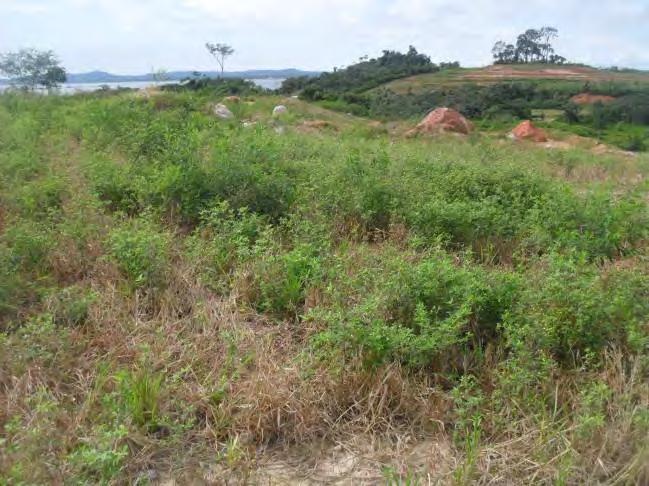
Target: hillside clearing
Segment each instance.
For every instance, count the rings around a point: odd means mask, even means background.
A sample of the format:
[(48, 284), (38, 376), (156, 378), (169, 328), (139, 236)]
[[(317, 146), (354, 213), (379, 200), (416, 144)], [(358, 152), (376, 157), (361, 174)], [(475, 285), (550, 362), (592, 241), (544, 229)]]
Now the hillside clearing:
[(469, 83), (488, 84), (505, 81), (511, 81), (515, 82), (530, 81), (544, 82), (549, 81), (562, 81), (568, 84), (583, 86), (585, 82), (598, 84), (615, 83), (625, 83), (649, 86), (649, 74), (638, 72), (616, 72), (581, 66), (571, 66), (549, 67), (545, 65), (495, 65), (482, 68), (459, 68), (442, 71), (438, 73), (424, 74), (401, 79), (388, 83), (384, 87), (396, 93), (419, 93), (438, 88)]

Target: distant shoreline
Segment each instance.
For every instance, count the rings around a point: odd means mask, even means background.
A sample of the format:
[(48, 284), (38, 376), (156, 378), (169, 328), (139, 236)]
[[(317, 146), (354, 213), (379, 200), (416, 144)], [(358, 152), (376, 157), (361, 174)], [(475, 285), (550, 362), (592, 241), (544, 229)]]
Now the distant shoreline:
[[(69, 94), (98, 91), (106, 87), (109, 89), (118, 89), (122, 88), (129, 89), (142, 89), (169, 84), (177, 84), (181, 80), (151, 81), (130, 81), (108, 82), (65, 82), (59, 89), (60, 94)], [(263, 88), (271, 90), (278, 89), (286, 78), (270, 78), (247, 78), (246, 80), (254, 83)], [(0, 86), (0, 93), (11, 87), (7, 83)]]
[[(214, 78), (221, 77), (229, 79), (235, 78), (252, 80), (259, 79), (285, 79), (295, 77), (305, 76), (312, 77), (322, 73), (314, 71), (304, 71), (290, 68), (292, 69), (264, 70), (266, 69), (257, 70), (237, 71), (221, 73), (216, 71), (172, 71), (164, 73), (165, 82), (175, 82), (198, 77), (203, 77)], [(68, 80), (66, 84), (103, 84), (120, 83), (143, 82), (155, 82), (156, 74), (128, 75), (113, 74), (103, 71), (93, 71), (85, 73), (74, 73), (68, 74)], [(0, 79), (0, 85), (6, 85), (10, 84), (8, 79)]]

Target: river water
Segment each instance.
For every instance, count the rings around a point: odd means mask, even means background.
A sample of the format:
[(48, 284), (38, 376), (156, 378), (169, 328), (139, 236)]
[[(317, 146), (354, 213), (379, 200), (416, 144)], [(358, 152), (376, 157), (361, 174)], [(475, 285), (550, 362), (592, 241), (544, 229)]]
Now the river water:
[[(157, 86), (163, 84), (172, 84), (168, 82), (158, 83), (151, 81), (143, 81), (141, 82), (129, 82), (107, 83), (79, 83), (71, 84), (67, 83), (61, 86), (59, 92), (62, 94), (72, 94), (76, 93), (97, 91), (106, 87), (110, 89), (124, 88), (137, 89), (142, 89)], [(257, 79), (248, 79), (262, 88), (274, 90), (279, 88), (284, 80), (281, 78), (261, 78)], [(0, 85), (0, 93), (10, 86), (4, 85)]]

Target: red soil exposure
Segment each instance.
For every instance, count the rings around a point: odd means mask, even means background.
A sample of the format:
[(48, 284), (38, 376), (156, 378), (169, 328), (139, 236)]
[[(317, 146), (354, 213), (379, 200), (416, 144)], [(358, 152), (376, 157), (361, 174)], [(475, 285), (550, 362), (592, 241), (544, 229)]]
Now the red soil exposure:
[(308, 120), (303, 122), (303, 126), (307, 127), (308, 128), (321, 129), (325, 129), (330, 128), (334, 129), (338, 128), (335, 125), (328, 121), (322, 120)]
[(593, 104), (598, 102), (605, 103), (609, 103), (615, 101), (615, 97), (604, 95), (596, 95), (588, 93), (581, 93), (571, 98), (571, 102), (580, 105), (586, 105)]
[(522, 69), (505, 65), (494, 65), (474, 73), (467, 74), (463, 77), (470, 79), (509, 78), (519, 78), (528, 79), (532, 78), (543, 79), (553, 79), (557, 78), (564, 79), (587, 79), (597, 74), (596, 70), (592, 68), (576, 66), (566, 67), (557, 67), (533, 69)]
[(469, 134), (473, 129), (473, 124), (469, 121), (457, 111), (449, 108), (437, 108), (426, 116), (422, 122), (418, 124), (416, 128), (407, 133), (410, 135), (414, 135), (422, 133), (433, 133), (450, 132), (464, 134)]
[(541, 129), (533, 125), (531, 121), (527, 120), (522, 122), (515, 128), (514, 128), (510, 134), (510, 137), (516, 140), (528, 140), (536, 142), (547, 142), (548, 140), (547, 134)]

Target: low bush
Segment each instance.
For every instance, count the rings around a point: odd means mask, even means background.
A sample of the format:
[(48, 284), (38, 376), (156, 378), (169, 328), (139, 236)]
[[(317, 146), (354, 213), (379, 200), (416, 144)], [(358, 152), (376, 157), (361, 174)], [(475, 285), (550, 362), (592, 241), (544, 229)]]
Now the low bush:
[(139, 219), (124, 224), (114, 229), (109, 236), (108, 244), (111, 257), (134, 288), (145, 288), (152, 289), (159, 288), (165, 285), (170, 258), (170, 238), (168, 234), (162, 231), (150, 222), (144, 219)]
[[(486, 272), (470, 266), (458, 266), (439, 250), (425, 257), (400, 255), (388, 250), (377, 256), (369, 254), (349, 255), (354, 261), (343, 260), (331, 270), (334, 283), (328, 286), (332, 305), (313, 310), (313, 316), (327, 321), (329, 328), (316, 338), (319, 345), (334, 346), (350, 357), (360, 356), (367, 365), (378, 366), (394, 360), (416, 368), (425, 368), (440, 372), (464, 372), (468, 362), (474, 367), (478, 364), (487, 346), (500, 344), (500, 325), (516, 294), (517, 280), (515, 276), (497, 272)], [(340, 275), (347, 275), (360, 264), (363, 270), (351, 276), (349, 280), (340, 281)]]
[(257, 290), (257, 299), (256, 305), (260, 311), (269, 313), (279, 317), (296, 318), (302, 314), (308, 288), (316, 282), (320, 269), (320, 261), (310, 246), (301, 246), (286, 253), (276, 254), (266, 254), (253, 266), (254, 280)]
[(96, 299), (96, 295), (92, 292), (77, 286), (70, 286), (54, 293), (48, 298), (47, 307), (52, 316), (53, 321), (56, 325), (65, 326), (76, 326), (84, 324), (88, 318), (90, 307)]
[(266, 219), (262, 216), (255, 214), (244, 208), (234, 211), (227, 202), (222, 202), (209, 209), (204, 210), (201, 216), (201, 223), (188, 240), (188, 253), (204, 284), (216, 291), (225, 292), (230, 290), (235, 270), (258, 254), (264, 252), (271, 227)]
[(594, 265), (586, 264), (584, 256), (578, 254), (574, 256), (549, 255), (543, 263), (544, 268), (538, 270), (539, 274), (524, 287), (501, 325), (506, 332), (509, 345), (514, 351), (539, 356), (546, 355), (569, 367), (578, 367), (586, 363), (598, 365), (605, 349), (613, 347), (632, 353), (643, 352), (649, 344), (649, 335), (645, 324), (649, 313), (646, 296), (649, 289), (649, 281), (646, 276), (631, 270), (617, 270), (612, 268), (604, 273)]

